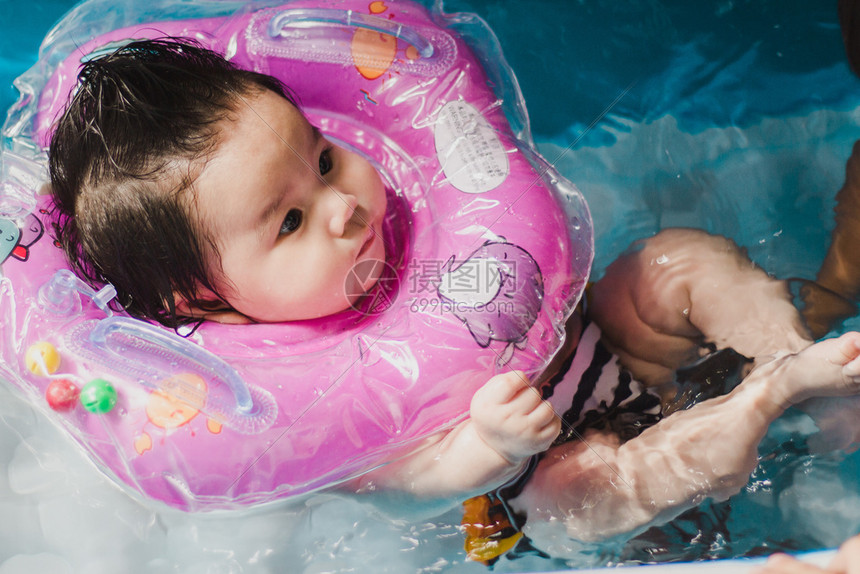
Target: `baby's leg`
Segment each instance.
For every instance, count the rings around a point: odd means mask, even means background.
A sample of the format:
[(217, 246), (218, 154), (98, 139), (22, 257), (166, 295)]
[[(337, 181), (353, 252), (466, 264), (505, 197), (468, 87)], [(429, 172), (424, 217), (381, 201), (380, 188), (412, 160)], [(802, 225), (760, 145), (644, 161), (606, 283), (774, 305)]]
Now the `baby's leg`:
[(650, 384), (667, 382), (676, 368), (694, 358), (702, 341), (715, 343), (719, 348), (730, 347), (752, 358), (802, 350), (811, 342), (784, 282), (772, 278), (752, 263), (731, 240), (692, 229), (668, 229), (651, 238), (637, 243), (635, 249), (616, 260), (592, 289), (589, 313), (602, 330), (606, 341), (638, 378)]
[(771, 423), (789, 406), (813, 396), (846, 396), (860, 392), (860, 333), (849, 333), (839, 338), (818, 343), (794, 355), (788, 355), (758, 367), (750, 373), (744, 383), (727, 395), (708, 400), (667, 417), (638, 436), (622, 444), (612, 435), (591, 432), (583, 440), (550, 448), (520, 496), (511, 501), (513, 510), (527, 515), (526, 533), (537, 547), (561, 556), (568, 536), (583, 541), (598, 540), (644, 527), (656, 519), (667, 520), (708, 497), (724, 500), (744, 486), (757, 460), (757, 447)]

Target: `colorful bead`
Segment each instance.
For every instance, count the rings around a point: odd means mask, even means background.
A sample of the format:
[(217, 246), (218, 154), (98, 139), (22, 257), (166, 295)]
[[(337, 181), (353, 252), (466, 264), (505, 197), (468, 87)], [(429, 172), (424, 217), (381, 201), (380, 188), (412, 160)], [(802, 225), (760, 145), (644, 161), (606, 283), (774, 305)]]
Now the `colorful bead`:
[(80, 390), (76, 384), (68, 379), (63, 378), (59, 379), (54, 379), (47, 388), (45, 393), (48, 404), (53, 410), (60, 411), (66, 411), (70, 410), (76, 405), (80, 392)]
[(102, 379), (94, 379), (85, 384), (81, 390), (80, 395), (80, 401), (86, 410), (92, 413), (103, 414), (110, 412), (117, 402), (117, 393), (115, 388), (109, 381)]
[(60, 364), (60, 354), (54, 345), (48, 342), (43, 341), (35, 343), (28, 348), (25, 355), (25, 362), (28, 369), (36, 375), (47, 376), (56, 372)]

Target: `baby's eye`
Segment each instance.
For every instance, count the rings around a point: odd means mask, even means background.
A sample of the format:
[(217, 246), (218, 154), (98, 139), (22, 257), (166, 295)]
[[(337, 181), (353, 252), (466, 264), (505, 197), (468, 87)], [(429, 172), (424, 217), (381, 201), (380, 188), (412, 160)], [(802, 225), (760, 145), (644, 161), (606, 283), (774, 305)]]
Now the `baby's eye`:
[(292, 233), (300, 227), (302, 220), (302, 212), (298, 209), (290, 209), (287, 214), (280, 228), (279, 235), (287, 235)]
[(326, 175), (333, 167), (333, 162), (331, 156), (331, 152), (328, 148), (321, 153), (319, 160), (319, 167), (321, 175)]

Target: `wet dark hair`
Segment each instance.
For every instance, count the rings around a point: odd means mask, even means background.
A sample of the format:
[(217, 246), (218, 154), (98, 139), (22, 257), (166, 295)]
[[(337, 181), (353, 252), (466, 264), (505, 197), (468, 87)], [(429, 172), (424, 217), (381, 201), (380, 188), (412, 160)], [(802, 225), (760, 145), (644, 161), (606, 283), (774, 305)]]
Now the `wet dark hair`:
[(268, 89), (295, 104), (295, 99), (279, 79), (238, 68), (218, 54), (189, 41), (166, 38), (132, 42), (107, 55), (86, 62), (79, 73), (77, 89), (57, 125), (49, 148), (49, 172), (56, 206), (54, 223), (57, 238), (75, 272), (94, 286), (110, 282), (117, 289), (119, 302), (133, 316), (150, 319), (174, 328), (193, 321), (177, 314), (173, 293), (199, 305), (198, 287), (209, 289), (226, 304), (215, 286), (221, 267), (216, 245), (192, 215), (194, 196), (188, 190), (201, 166), (219, 144), (219, 123), (237, 110), (244, 96)]

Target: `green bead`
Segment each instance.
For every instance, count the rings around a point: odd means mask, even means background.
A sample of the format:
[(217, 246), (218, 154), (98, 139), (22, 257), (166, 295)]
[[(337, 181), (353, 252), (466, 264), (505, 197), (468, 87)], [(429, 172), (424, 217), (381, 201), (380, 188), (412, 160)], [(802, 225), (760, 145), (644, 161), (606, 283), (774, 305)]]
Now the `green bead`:
[(94, 379), (85, 384), (81, 390), (80, 395), (80, 400), (84, 408), (91, 413), (102, 414), (110, 412), (117, 402), (117, 394), (116, 390), (112, 384), (106, 380), (102, 379)]

